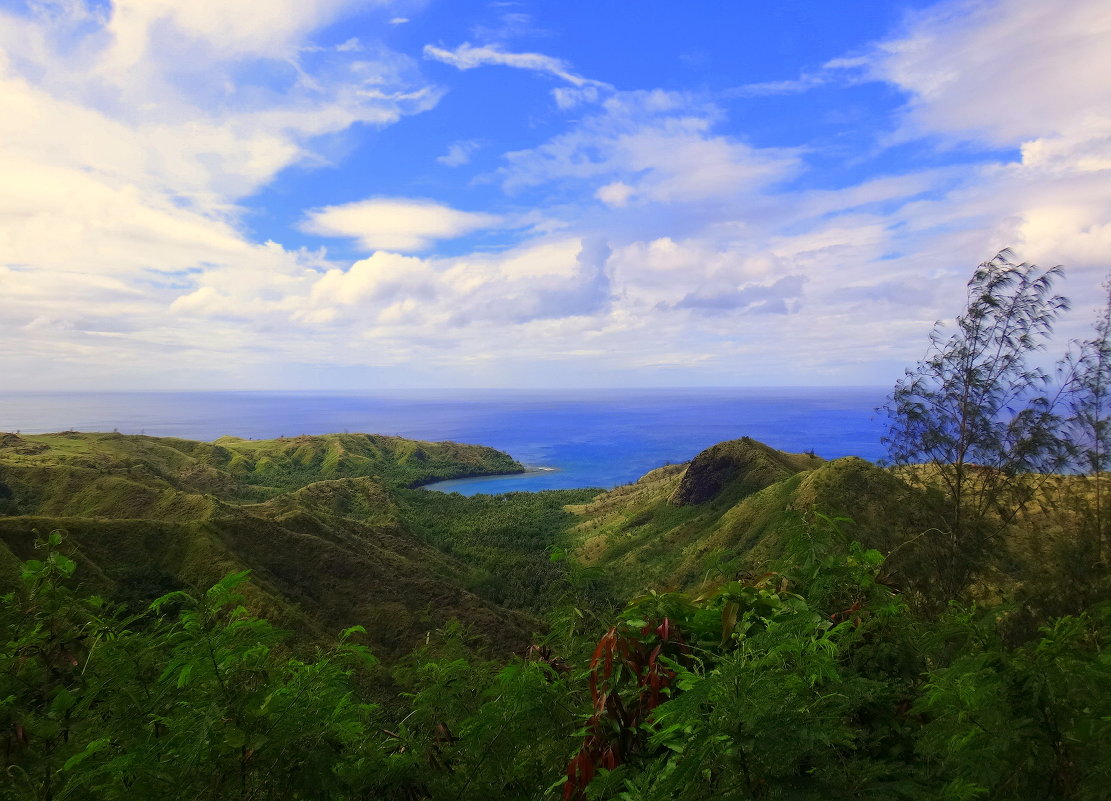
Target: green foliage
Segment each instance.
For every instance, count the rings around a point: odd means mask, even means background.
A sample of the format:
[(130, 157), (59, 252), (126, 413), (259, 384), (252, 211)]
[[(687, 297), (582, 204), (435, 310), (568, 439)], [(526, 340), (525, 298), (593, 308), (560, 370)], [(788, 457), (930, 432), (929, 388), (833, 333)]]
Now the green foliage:
[(844, 616), (866, 605), (870, 609), (881, 608), (888, 612), (898, 602), (889, 586), (883, 582), (881, 574), (886, 559), (878, 550), (865, 548), (846, 533), (844, 527), (853, 523), (849, 518), (828, 516), (818, 512), (812, 512), (805, 517), (801, 516), (788, 529), (785, 548), (780, 567), (798, 591), (805, 594), (809, 602), (829, 615)]
[(1108, 489), (1103, 478), (1111, 463), (1111, 279), (1104, 284), (1108, 299), (1089, 339), (1076, 343), (1059, 365), (1058, 371), (1066, 408), (1064, 424), (1073, 470), (1091, 476), (1091, 490), (1076, 497), (1082, 508), (1083, 545), (1088, 552), (1085, 556), (1101, 568), (1105, 566), (1111, 544), (1111, 516), (1108, 512)]
[(1089, 339), (1074, 343), (1058, 365), (1056, 387), (1032, 359), (1043, 348), (1068, 300), (1052, 292), (1061, 268), (1043, 270), (1029, 263), (1015, 263), (1013, 253), (1006, 249), (977, 269), (968, 285), (967, 303), (951, 334), (937, 323), (925, 358), (898, 382), (884, 409), (890, 421), (884, 438), (896, 476), (920, 491), (916, 506), (934, 519), (895, 549), (903, 563), (918, 562), (918, 578), (905, 574), (920, 606), (940, 610), (949, 599), (1001, 601), (1008, 596), (1020, 606), (1006, 625), (1013, 640), (1029, 637), (1046, 616), (1075, 613), (1107, 597), (1111, 586), (1106, 544), (1109, 527), (1105, 473), (1111, 449), (1111, 300), (1106, 303)]
[(567, 561), (551, 559), (551, 554), (560, 547), (564, 532), (575, 519), (565, 506), (589, 502), (601, 490), (583, 489), (466, 496), (416, 490), (399, 490), (397, 496), (406, 525), (425, 541), (469, 566), (468, 589), (494, 602), (516, 608), (540, 611), (550, 607), (566, 591)]
[(439, 799), (546, 798), (554, 776), (558, 776), (577, 722), (573, 710), (574, 687), (565, 674), (541, 659), (515, 659), (503, 666), (466, 658), (459, 642), (460, 630), (450, 629), (440, 635), (445, 640), (414, 654), (413, 668), (404, 670), (409, 709), (393, 732), (389, 769), (394, 792), (406, 791), (412, 797)]
[(1111, 604), (1103, 603), (1083, 615), (1062, 617), (1043, 627), (1038, 637), (1017, 648), (1008, 649), (998, 636), (995, 615), (960, 610), (949, 618), (950, 636), (960, 636), (965, 644), (948, 665), (931, 670), (913, 709), (928, 721), (918, 734), (918, 747), (948, 799), (984, 797), (1002, 801), (1052, 798), (1105, 799), (1111, 772), (1111, 666), (1108, 647), (1111, 636)]
[(375, 707), (359, 700), (352, 679), (373, 665), (371, 654), (353, 640), (357, 630), (347, 630), (330, 650), (305, 661), (291, 656), (282, 646), (286, 635), (245, 612), (236, 591), (246, 574), (231, 574), (198, 598), (178, 592), (160, 599), (146, 618), (126, 617), (97, 599), (78, 599), (64, 585), (75, 564), (59, 550), (62, 538), (54, 532), (43, 545), (46, 557), (25, 564), (23, 591), (5, 597), (0, 626), (6, 637), (0, 656), (0, 723), (5, 730), (4, 767), (14, 783), (0, 787), (0, 798), (151, 798), (210, 799), (235, 798), (331, 798), (368, 787), (381, 756), (373, 741)]
[[(467, 497), (396, 488), (369, 477), (319, 480), (263, 503), (225, 503), (220, 518), (169, 527), (152, 521), (73, 520), (73, 537), (53, 533), (32, 549), (25, 535), (9, 539), (20, 554), (18, 587), (0, 603), (0, 767), (0, 799), (404, 799), (408, 801), (511, 799), (968, 799), (1100, 799), (1111, 780), (1111, 607), (1099, 585), (1081, 588), (1050, 573), (1023, 583), (1021, 601), (1050, 590), (1085, 611), (1051, 616), (1027, 603), (955, 606), (939, 617), (906, 588), (919, 553), (905, 535), (929, 498), (864, 461), (796, 459), (744, 442), (717, 451), (692, 478), (681, 466), (654, 471), (643, 482), (600, 495), (591, 490)], [(279, 596), (278, 608), (322, 621), (350, 620), (340, 637), (297, 639), (257, 614)], [(252, 469), (235, 444), (178, 444), (178, 455), (229, 473)], [(540, 644), (512, 653), (497, 634), (535, 624), (545, 611), (553, 625)], [(342, 469), (341, 454), (289, 440), (288, 447), (316, 472)], [(129, 601), (125, 607), (74, 589), (79, 578)], [(0, 530), (28, 532), (42, 519), (8, 518)], [(618, 605), (614, 587), (651, 586)], [(387, 664), (378, 664), (363, 643), (372, 642)], [(682, 506), (670, 501), (686, 479)]]
[(227, 510), (222, 504), (256, 503), (316, 482), (373, 477), (388, 486), (413, 486), (443, 479), (524, 471), (522, 466), (508, 455), (488, 447), (445, 442), (431, 443), (378, 435), (340, 434), (259, 440), (224, 437), (212, 443), (136, 435), (66, 432), (59, 434), (30, 435), (0, 434), (0, 514), (33, 514), (57, 517), (98, 517), (188, 520), (218, 516)]
[[(857, 595), (855, 608), (829, 617), (816, 609), (810, 599), (788, 590), (788, 578), (776, 572), (750, 581), (729, 581), (710, 593), (694, 597), (681, 593), (647, 594), (631, 602), (618, 625), (602, 636), (591, 665), (591, 686), (595, 702), (583, 750), (572, 760), (564, 797), (647, 799), (884, 797), (897, 786), (912, 784), (912, 772), (906, 763), (889, 757), (902, 741), (891, 708), (905, 688), (900, 678), (875, 673), (871, 661), (861, 658), (876, 633), (907, 613), (875, 579), (881, 558), (833, 537), (813, 561), (835, 572), (837, 589), (822, 596)], [(878, 710), (887, 715), (879, 726), (872, 719)]]
[[(656, 712), (652, 744), (665, 750), (665, 758), (653, 761), (631, 785), (631, 798), (832, 798), (853, 787), (859, 797), (876, 780), (874, 765), (863, 768), (860, 751), (867, 737), (853, 719), (856, 713), (888, 690), (883, 684), (846, 673), (839, 657), (843, 646), (838, 628), (817, 632), (810, 617), (802, 612), (766, 623), (733, 650), (721, 656), (711, 670), (681, 672), (678, 681), (682, 692)], [(906, 768), (895, 765), (896, 773)]]
[(286, 489), (301, 487), (315, 480), (375, 476), (394, 486), (414, 486), (435, 481), (466, 476), (522, 472), (524, 468), (508, 455), (488, 447), (445, 442), (430, 443), (372, 434), (332, 434), (320, 436), (302, 436), (272, 440), (247, 440), (225, 437), (216, 442), (233, 454), (232, 472), (248, 484)]
[(295, 652), (286, 634), (243, 608), (246, 572), (231, 573), (204, 592), (172, 591), (137, 615), (70, 589), (78, 567), (60, 533), (50, 534), (22, 567), (22, 584), (0, 607), (0, 747), (9, 784), (0, 784), (0, 799), (462, 799), (578, 799), (1002, 799), (1100, 799), (1111, 777), (1111, 642), (1111, 603), (1046, 622), (1036, 637), (1012, 646), (1006, 639), (1008, 612), (957, 607), (935, 622), (919, 617), (884, 582), (884, 559), (844, 534), (850, 522), (814, 512), (784, 533), (785, 555), (776, 570), (695, 593), (648, 591), (636, 597), (600, 632), (585, 615), (566, 655), (536, 646), (523, 658), (478, 658), (473, 635), (457, 622), (429, 632), (425, 643), (391, 668), (396, 698), (380, 706), (368, 700), (385, 678), (354, 626), (322, 650)]

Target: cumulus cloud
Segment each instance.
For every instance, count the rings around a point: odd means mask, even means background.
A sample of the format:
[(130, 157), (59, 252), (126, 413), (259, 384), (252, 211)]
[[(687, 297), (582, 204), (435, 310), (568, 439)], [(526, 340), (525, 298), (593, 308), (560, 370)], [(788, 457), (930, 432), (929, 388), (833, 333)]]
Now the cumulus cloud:
[(422, 259), (385, 252), (376, 252), (371, 256), (355, 263), (347, 270), (331, 269), (313, 283), (306, 308), (298, 312), (299, 318), (310, 323), (329, 323), (346, 314), (345, 310), (356, 306), (363, 317), (373, 317), (392, 307), (395, 321), (400, 310), (416, 308), (416, 304), (433, 300), (437, 295), (434, 271)]
[[(245, 330), (264, 331), (290, 319), (284, 304), (320, 266), (320, 255), (251, 241), (240, 228), (237, 201), (267, 184), (283, 167), (312, 159), (313, 138), (361, 123), (382, 126), (435, 105), (438, 94), (421, 81), (410, 59), (375, 46), (319, 48), (310, 34), (354, 6), (351, 2), (293, 3), (184, 3), (120, 1), (109, 6), (43, 2), (0, 14), (0, 167), (0, 277), (6, 302), (0, 310), (0, 339), (21, 342), (20, 358), (39, 358), (59, 373), (88, 371), (111, 383), (115, 374), (167, 376), (153, 364), (213, 364), (212, 353), (238, 341), (247, 352), (258, 339)], [(45, 373), (19, 370), (2, 368), (13, 388)], [(211, 322), (201, 327), (187, 321), (203, 317)]]
[[(613, 298), (607, 263), (612, 251), (603, 237), (563, 243), (550, 255), (563, 264), (576, 246), (573, 269), (564, 269), (529, 278), (527, 282), (522, 282), (514, 302), (502, 309), (499, 299), (494, 297), (477, 308), (489, 319), (501, 319), (518, 323), (525, 323), (537, 320), (576, 317), (592, 317), (598, 313), (607, 311)], [(455, 316), (457, 322), (469, 321), (474, 313), (469, 310)]]
[(388, 198), (376, 198), (309, 211), (300, 228), (306, 232), (323, 236), (356, 238), (367, 250), (395, 250), (408, 252), (426, 250), (435, 240), (456, 238), (474, 231), (494, 227), (502, 223), (502, 218), (496, 215), (461, 211), (429, 201)]
[(350, 325), (356, 323), (380, 329), (403, 329), (412, 333), (437, 330), (440, 336), (473, 326), (494, 332), (504, 325), (517, 325), (539, 320), (592, 314), (605, 308), (611, 299), (606, 263), (611, 251), (605, 241), (565, 238), (534, 242), (501, 253), (450, 258), (423, 258), (380, 251), (346, 269), (333, 268), (315, 280), (296, 313), (297, 319), (311, 323)]
[(688, 294), (674, 304), (674, 308), (698, 309), (714, 313), (785, 314), (797, 309), (806, 279), (801, 275), (789, 275), (768, 284), (750, 284), (741, 286), (720, 288), (703, 288)]

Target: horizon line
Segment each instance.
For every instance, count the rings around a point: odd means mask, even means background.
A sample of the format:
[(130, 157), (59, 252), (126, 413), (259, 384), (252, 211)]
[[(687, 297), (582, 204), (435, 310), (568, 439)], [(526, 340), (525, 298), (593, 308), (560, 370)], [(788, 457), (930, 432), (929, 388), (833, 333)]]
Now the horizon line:
[(872, 389), (890, 387), (885, 384), (749, 384), (743, 385), (574, 386), (411, 386), (346, 388), (338, 387), (310, 388), (234, 388), (220, 387), (198, 388), (99, 388), (85, 389), (63, 388), (34, 388), (0, 389), (0, 395), (57, 393), (78, 394), (168, 393), (181, 394), (212, 393), (356, 393), (393, 392), (485, 392), (612, 391), (726, 390), (785, 389), (814, 389), (849, 388)]

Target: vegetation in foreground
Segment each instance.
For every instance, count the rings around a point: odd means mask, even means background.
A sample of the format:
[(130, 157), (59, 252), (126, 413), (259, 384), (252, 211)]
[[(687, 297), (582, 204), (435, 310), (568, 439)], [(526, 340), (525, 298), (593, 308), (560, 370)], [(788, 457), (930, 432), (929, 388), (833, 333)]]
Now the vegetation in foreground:
[[(8, 635), (0, 655), (0, 711), (9, 784), (0, 786), (0, 798), (360, 799), (621, 798), (625, 799), (1104, 798), (1111, 762), (1106, 746), (1111, 736), (1111, 604), (1050, 620), (1019, 645), (1004, 640), (1006, 610), (956, 604), (936, 619), (924, 619), (880, 579), (884, 556), (843, 537), (835, 521), (820, 518), (789, 541), (782, 572), (721, 584), (703, 594), (652, 592), (632, 600), (605, 628), (566, 614), (537, 647), (508, 661), (478, 658), (458, 625), (430, 632), (427, 644), (387, 667), (360, 644), (364, 631), (355, 627), (310, 654), (292, 652), (287, 636), (242, 607), (242, 574), (231, 575), (204, 593), (170, 592), (139, 616), (72, 592), (65, 585), (76, 567), (57, 533), (43, 543), (40, 558), (24, 563), (21, 590), (4, 598), (0, 624)], [(371, 687), (388, 673), (402, 692), (393, 703), (374, 703)]]

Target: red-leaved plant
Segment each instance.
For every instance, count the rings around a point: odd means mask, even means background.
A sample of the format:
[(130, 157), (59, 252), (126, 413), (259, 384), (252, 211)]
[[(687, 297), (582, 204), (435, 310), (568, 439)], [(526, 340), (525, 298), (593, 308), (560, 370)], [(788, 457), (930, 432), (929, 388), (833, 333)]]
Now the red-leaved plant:
[(688, 652), (680, 633), (667, 616), (659, 620), (624, 622), (608, 630), (600, 639), (591, 657), (589, 679), (593, 710), (587, 722), (583, 746), (568, 764), (563, 791), (563, 801), (580, 801), (585, 798), (585, 789), (600, 768), (611, 770), (624, 763), (643, 743), (644, 735), (641, 726), (670, 694), (675, 673), (668, 668), (663, 658), (678, 659)]

